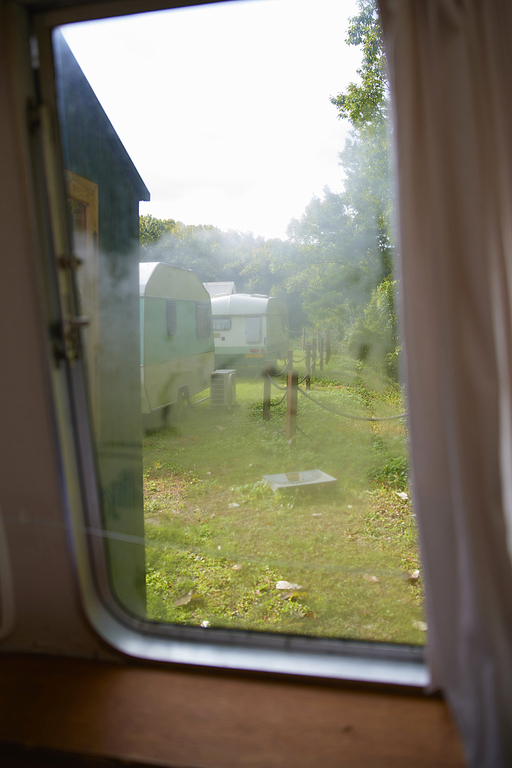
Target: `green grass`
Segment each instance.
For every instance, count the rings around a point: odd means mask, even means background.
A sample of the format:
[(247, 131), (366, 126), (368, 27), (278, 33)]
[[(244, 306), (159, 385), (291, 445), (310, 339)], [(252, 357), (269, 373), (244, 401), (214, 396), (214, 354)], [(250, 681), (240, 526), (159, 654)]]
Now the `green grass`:
[[(276, 405), (281, 393), (273, 389), (272, 421), (262, 421), (262, 381), (258, 378), (237, 379), (237, 406), (231, 410), (213, 410), (205, 403), (186, 410), (178, 427), (150, 435), (144, 442), (148, 612), (151, 619), (182, 624), (219, 626), (266, 631), (423, 644), (421, 581), (406, 581), (407, 574), (420, 568), (411, 502), (397, 495), (407, 489), (406, 435), (403, 420), (380, 422), (356, 421), (340, 418), (299, 396), (298, 424), (302, 431), (292, 447), (285, 441), (285, 404)], [(362, 416), (387, 416), (405, 410), (400, 389), (371, 380), (362, 368), (337, 360), (312, 382), (311, 395), (329, 407)], [(332, 487), (273, 492), (261, 476), (317, 468), (338, 479)], [(278, 591), (276, 583), (285, 580), (302, 588)]]

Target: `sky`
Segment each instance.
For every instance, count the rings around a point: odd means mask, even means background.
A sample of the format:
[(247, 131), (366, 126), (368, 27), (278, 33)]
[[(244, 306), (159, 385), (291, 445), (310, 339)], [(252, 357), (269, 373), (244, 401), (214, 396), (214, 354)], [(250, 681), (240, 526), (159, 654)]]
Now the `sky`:
[(140, 202), (140, 213), (178, 220), (186, 224), (211, 224), (225, 231), (232, 229), (272, 238), (285, 238), (290, 219), (300, 217), (313, 196), (321, 197), (326, 184), (333, 191), (342, 191), (343, 179), (338, 157), (350, 126), (346, 120), (340, 121), (330, 99), (358, 79), (356, 71), (362, 57), (358, 48), (345, 45), (348, 18), (357, 14), (357, 0), (244, 0), (66, 26), (62, 32), (151, 194), (151, 202)]

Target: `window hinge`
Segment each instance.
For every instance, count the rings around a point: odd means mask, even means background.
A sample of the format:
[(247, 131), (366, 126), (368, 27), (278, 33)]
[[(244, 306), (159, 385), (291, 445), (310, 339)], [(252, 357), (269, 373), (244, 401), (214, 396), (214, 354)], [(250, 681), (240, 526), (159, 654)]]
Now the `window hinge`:
[(29, 107), (28, 116), (29, 129), (32, 134), (38, 134), (40, 150), (42, 154), (47, 217), (49, 221), (50, 239), (56, 268), (58, 295), (57, 320), (52, 321), (51, 328), (55, 359), (58, 365), (63, 359), (72, 364), (81, 357), (81, 345), (79, 328), (89, 323), (88, 318), (82, 317), (77, 310), (75, 279), (74, 272), (82, 264), (82, 260), (72, 253), (68, 228), (68, 214), (66, 206), (66, 194), (65, 181), (59, 155), (56, 120), (51, 110), (45, 103)]

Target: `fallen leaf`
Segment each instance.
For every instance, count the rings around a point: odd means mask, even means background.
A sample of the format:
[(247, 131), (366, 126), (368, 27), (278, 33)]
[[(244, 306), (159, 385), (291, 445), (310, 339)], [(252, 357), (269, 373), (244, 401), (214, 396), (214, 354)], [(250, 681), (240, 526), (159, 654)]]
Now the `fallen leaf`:
[(403, 576), (404, 580), (411, 583), (414, 583), (418, 581), (420, 577), (420, 572), (419, 570), (415, 570), (411, 572), (405, 572)]
[(210, 626), (210, 622), (206, 620), (202, 622), (200, 626), (204, 628), (206, 628)]
[(281, 580), (283, 581), (278, 581), (275, 588), (278, 590), (298, 590), (302, 589), (302, 586), (297, 584), (293, 584), (287, 581)]
[(236, 564), (231, 567), (231, 570), (238, 571), (242, 570), (242, 564)]
[(321, 513), (312, 513), (312, 516), (315, 517), (320, 517), (324, 514), (320, 512)]
[(307, 597), (307, 593), (302, 591), (300, 587), (298, 589), (294, 589), (287, 592), (281, 596), (281, 600), (296, 600), (300, 598), (304, 598)]
[(409, 497), (407, 493), (403, 492), (396, 492), (396, 494), (400, 499), (404, 500), (404, 501), (409, 499)]
[(187, 593), (179, 598), (174, 602), (174, 607), (179, 607), (189, 605), (191, 602), (200, 600), (200, 595), (192, 590)]
[(379, 583), (380, 581), (381, 580), (377, 577), (373, 575), (368, 574), (364, 574), (363, 577), (365, 580), (371, 583)]
[(413, 625), (415, 628), (425, 632), (427, 631), (427, 623), (422, 621), (415, 621), (414, 620)]
[(228, 504), (228, 509), (233, 509), (241, 507), (239, 506), (241, 505), (235, 502), (231, 502), (233, 503)]

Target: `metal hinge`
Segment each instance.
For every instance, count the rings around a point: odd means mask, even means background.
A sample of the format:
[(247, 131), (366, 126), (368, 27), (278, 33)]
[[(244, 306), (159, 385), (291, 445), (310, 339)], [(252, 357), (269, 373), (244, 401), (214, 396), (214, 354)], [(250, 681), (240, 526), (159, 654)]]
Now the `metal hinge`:
[(54, 354), (57, 364), (63, 360), (71, 364), (78, 360), (81, 355), (79, 328), (89, 324), (89, 319), (79, 314), (77, 306), (74, 272), (82, 265), (82, 260), (72, 253), (69, 239), (65, 184), (59, 160), (58, 145), (52, 112), (45, 103), (29, 108), (28, 119), (30, 133), (39, 133), (40, 145), (42, 152), (47, 208), (47, 214), (49, 221), (52, 247), (56, 266), (58, 296), (59, 302), (59, 321), (52, 323), (51, 334), (53, 342)]

